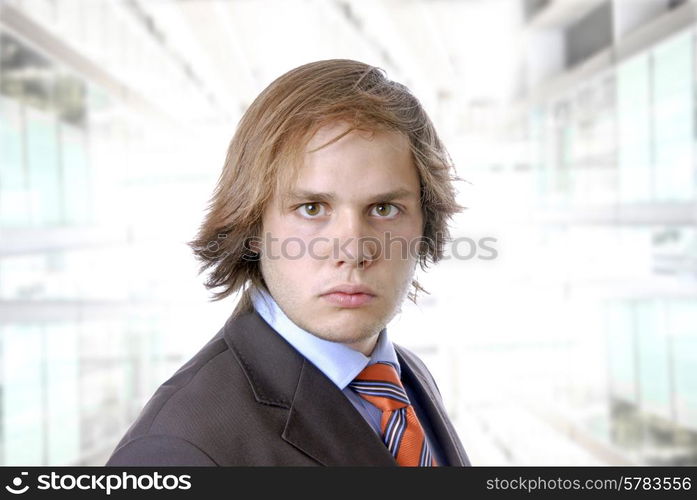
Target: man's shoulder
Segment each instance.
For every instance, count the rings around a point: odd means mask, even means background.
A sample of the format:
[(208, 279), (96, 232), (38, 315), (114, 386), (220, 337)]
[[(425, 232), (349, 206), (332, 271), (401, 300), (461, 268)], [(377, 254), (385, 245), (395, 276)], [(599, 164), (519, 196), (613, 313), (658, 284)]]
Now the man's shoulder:
[(157, 442), (159, 447), (163, 447), (168, 435), (171, 439), (167, 445), (176, 448), (186, 447), (196, 442), (196, 437), (207, 433), (207, 428), (219, 424), (217, 420), (229, 417), (230, 413), (245, 406), (245, 399), (250, 393), (241, 389), (247, 384), (247, 379), (225, 337), (227, 324), (168, 379), (157, 388), (123, 438), (117, 448), (140, 441)]
[(221, 330), (167, 380), (158, 388), (142, 412), (144, 414), (150, 413), (152, 417), (151, 427), (161, 422), (169, 416), (175, 416), (188, 407), (207, 406), (223, 386), (232, 382), (239, 378), (234, 356), (227, 343)]
[(162, 419), (167, 412), (177, 412), (183, 405), (199, 403), (225, 382), (226, 375), (234, 376), (230, 369), (235, 364), (229, 362), (234, 359), (221, 330), (167, 380), (160, 385), (144, 407), (136, 423), (143, 427), (142, 431), (147, 432), (155, 423), (158, 419)]

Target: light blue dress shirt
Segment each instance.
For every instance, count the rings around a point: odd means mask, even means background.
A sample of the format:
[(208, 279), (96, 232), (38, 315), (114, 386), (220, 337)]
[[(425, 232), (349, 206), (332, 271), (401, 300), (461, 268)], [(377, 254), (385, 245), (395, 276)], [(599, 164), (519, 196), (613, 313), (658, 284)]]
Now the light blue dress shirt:
[[(251, 288), (250, 292), (254, 307), (259, 314), (272, 328), (330, 379), (343, 393), (377, 433), (381, 436), (381, 421), (382, 411), (361, 396), (347, 385), (366, 367), (379, 361), (392, 363), (401, 377), (401, 368), (393, 345), (388, 338), (386, 328), (380, 332), (377, 343), (370, 357), (343, 344), (322, 339), (306, 331), (289, 319), (270, 294), (263, 290)], [(431, 451), (439, 464), (445, 465), (442, 452), (435, 440), (429, 423), (409, 387), (404, 387), (428, 439)]]

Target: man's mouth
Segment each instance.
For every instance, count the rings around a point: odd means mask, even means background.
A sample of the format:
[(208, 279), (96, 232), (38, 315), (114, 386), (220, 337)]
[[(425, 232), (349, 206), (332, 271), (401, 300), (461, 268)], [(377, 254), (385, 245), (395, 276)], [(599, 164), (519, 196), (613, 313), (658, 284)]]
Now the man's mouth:
[(322, 295), (322, 297), (329, 302), (340, 307), (351, 308), (355, 308), (363, 306), (371, 302), (375, 297), (374, 295), (363, 293), (353, 293), (334, 292)]

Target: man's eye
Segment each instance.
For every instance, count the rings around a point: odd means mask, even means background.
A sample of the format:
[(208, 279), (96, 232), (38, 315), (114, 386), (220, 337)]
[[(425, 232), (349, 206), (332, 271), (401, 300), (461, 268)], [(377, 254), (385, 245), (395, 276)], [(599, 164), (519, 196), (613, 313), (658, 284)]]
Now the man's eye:
[(392, 204), (388, 203), (381, 203), (376, 205), (375, 205), (371, 213), (376, 215), (382, 218), (392, 218), (397, 216), (399, 212), (399, 208)]
[(315, 217), (319, 215), (323, 215), (322, 210), (324, 209), (320, 203), (306, 203), (298, 207), (301, 216), (310, 218), (311, 217)]

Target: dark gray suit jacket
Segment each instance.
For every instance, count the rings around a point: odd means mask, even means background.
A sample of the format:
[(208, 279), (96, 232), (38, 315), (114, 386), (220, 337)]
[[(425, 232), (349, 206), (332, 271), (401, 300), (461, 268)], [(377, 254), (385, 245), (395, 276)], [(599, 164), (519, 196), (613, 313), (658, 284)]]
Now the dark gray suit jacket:
[[(378, 436), (338, 387), (280, 336), (254, 311), (228, 319), (218, 334), (156, 391), (115, 449), (106, 466), (118, 466), (219, 465), (223, 466), (350, 465), (395, 466), (396, 462)], [(429, 420), (449, 465), (470, 465), (466, 454), (444, 410), (436, 384), (425, 366), (413, 353), (395, 345), (402, 372), (402, 380), (412, 388)]]

